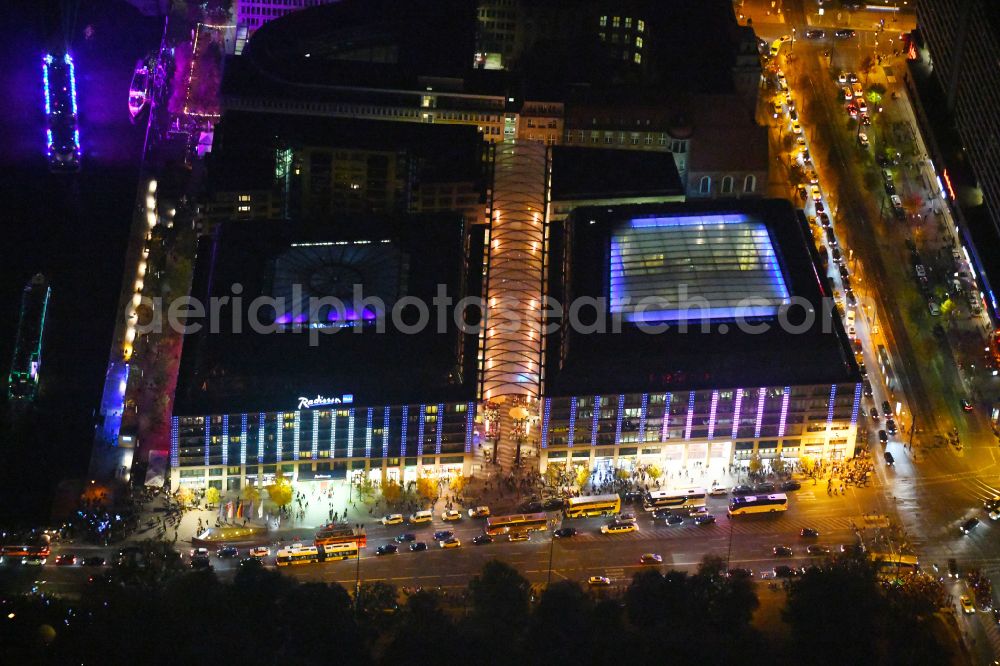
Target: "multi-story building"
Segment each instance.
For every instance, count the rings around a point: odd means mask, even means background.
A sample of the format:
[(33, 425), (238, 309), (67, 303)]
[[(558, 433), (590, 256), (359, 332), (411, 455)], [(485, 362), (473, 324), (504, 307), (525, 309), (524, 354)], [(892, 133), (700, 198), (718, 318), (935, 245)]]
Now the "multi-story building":
[(234, 0), (232, 7), (232, 13), (236, 23), (236, 54), (241, 53), (247, 41), (259, 27), (270, 21), (303, 9), (333, 3), (339, 0)]

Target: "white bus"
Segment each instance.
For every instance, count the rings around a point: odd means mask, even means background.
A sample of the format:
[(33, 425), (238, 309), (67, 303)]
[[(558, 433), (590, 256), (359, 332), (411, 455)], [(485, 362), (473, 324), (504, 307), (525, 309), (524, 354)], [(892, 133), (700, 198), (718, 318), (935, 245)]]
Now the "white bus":
[(295, 544), (289, 547), (279, 550), (276, 555), (275, 561), (278, 566), (285, 566), (314, 563), (319, 561), (319, 549), (314, 546), (307, 546), (300, 544)]
[(730, 500), (728, 512), (730, 516), (755, 513), (773, 513), (781, 511), (786, 511), (788, 508), (788, 500), (786, 495), (781, 493), (767, 495), (736, 497)]
[(329, 544), (323, 546), (323, 561), (343, 560), (355, 558), (359, 555), (359, 546), (355, 543), (343, 543), (339, 544)]
[(621, 508), (621, 497), (616, 493), (603, 495), (574, 497), (568, 499), (564, 511), (565, 518), (572, 518), (605, 515), (613, 515), (619, 513)]
[(692, 488), (687, 490), (655, 491), (648, 492), (644, 498), (643, 504), (645, 511), (654, 511), (662, 509), (686, 509), (705, 506), (707, 491), (703, 488)]

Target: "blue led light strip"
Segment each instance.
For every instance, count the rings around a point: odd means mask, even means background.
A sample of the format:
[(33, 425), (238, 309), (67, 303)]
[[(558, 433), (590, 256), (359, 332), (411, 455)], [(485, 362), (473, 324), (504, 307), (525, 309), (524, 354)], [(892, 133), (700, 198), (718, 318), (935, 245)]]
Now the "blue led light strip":
[(831, 387), (828, 409), (828, 413), (827, 426), (829, 427), (832, 423), (834, 415), (835, 409), (835, 404), (837, 392), (837, 385), (833, 384)]
[(694, 407), (696, 393), (692, 390), (689, 394), (689, 398), (684, 433), (684, 439), (686, 440), (690, 439), (693, 425)]
[(638, 440), (640, 442), (645, 442), (646, 434), (648, 411), (649, 393), (643, 393), (641, 397), (641, 401), (640, 418)]
[(283, 457), (283, 441), (284, 419), (284, 412), (278, 412), (277, 417), (276, 442), (276, 462), (281, 462)]
[(595, 395), (593, 399), (593, 407), (591, 429), (591, 446), (595, 446), (597, 442), (599, 423), (601, 399), (601, 396)]
[(405, 457), (407, 449), (408, 421), (408, 405), (403, 405), (402, 410), (401, 435), (400, 457)]
[(348, 431), (347, 454), (348, 459), (353, 457), (354, 441), (355, 419), (355, 408), (348, 409)]
[(210, 416), (204, 416), (204, 463), (206, 466), (210, 465), (210, 455), (211, 433), (210, 434), (211, 426)]
[(388, 457), (389, 434), (390, 428), (390, 410), (389, 406), (385, 406), (383, 412), (383, 423), (382, 446), (382, 457), (384, 458)]
[(366, 411), (365, 445), (365, 457), (370, 459), (371, 455), (372, 435), (373, 413), (373, 408), (369, 407)]
[(759, 438), (761, 434), (766, 396), (767, 387), (761, 387), (758, 392), (757, 408), (755, 430), (755, 439)]
[(856, 384), (853, 408), (852, 409), (851, 426), (855, 426), (857, 422), (862, 393), (862, 383)]
[(437, 407), (436, 432), (435, 447), (435, 454), (441, 454), (444, 411), (444, 404), (438, 404)]
[(465, 442), (465, 452), (470, 453), (472, 449), (473, 436), (474, 430), (474, 422), (476, 410), (475, 402), (468, 402), (466, 406), (466, 419)]
[(577, 397), (572, 397), (570, 401), (570, 408), (567, 445), (568, 448), (572, 448), (574, 444), (577, 413), (578, 401)]
[(314, 458), (318, 457), (318, 436), (320, 412), (319, 410), (314, 410), (312, 414), (312, 426), (311, 449), (311, 457)]
[(248, 415), (244, 412), (241, 416), (241, 427), (240, 450), (240, 465), (246, 465), (247, 446), (248, 426)]
[(665, 441), (668, 439), (669, 429), (669, 422), (672, 394), (670, 393), (665, 393), (663, 402), (664, 406), (664, 409), (661, 427), (660, 438), (661, 441)]
[(623, 417), (625, 398), (625, 394), (620, 394), (618, 398), (618, 405), (616, 418), (615, 441), (614, 439), (616, 445), (621, 442), (621, 437)]
[(300, 433), (301, 411), (295, 411), (293, 419), (293, 460), (299, 460), (300, 456)]
[(710, 411), (707, 438), (710, 440), (714, 438), (718, 402), (719, 398), (719, 391), (715, 390), (711, 393), (710, 406)]
[(222, 446), (222, 463), (224, 466), (228, 466), (228, 451), (229, 437), (228, 433), (229, 423), (229, 419), (228, 415), (223, 415), (222, 420), (222, 434), (221, 438)]
[(738, 388), (735, 393), (733, 424), (732, 427), (731, 438), (735, 440), (738, 436), (740, 423), (741, 411), (741, 407), (744, 394), (744, 389)]
[(551, 415), (551, 398), (545, 398), (543, 405), (543, 413), (541, 433), (541, 448), (547, 448)]
[(778, 433), (778, 437), (784, 437), (786, 426), (787, 415), (789, 406), (791, 388), (787, 385), (784, 389), (782, 400)]
[(264, 459), (266, 428), (266, 420), (265, 413), (260, 412), (259, 417), (257, 437), (258, 448), (257, 449), (257, 462), (262, 463)]
[(171, 467), (179, 467), (179, 417), (171, 417), (171, 440), (170, 461)]
[(330, 457), (331, 459), (335, 458), (336, 442), (336, 434), (338, 411), (335, 409), (330, 412), (331, 416), (330, 435)]
[(417, 449), (417, 456), (423, 456), (424, 450), (426, 416), (426, 405), (422, 404), (419, 405), (418, 426)]

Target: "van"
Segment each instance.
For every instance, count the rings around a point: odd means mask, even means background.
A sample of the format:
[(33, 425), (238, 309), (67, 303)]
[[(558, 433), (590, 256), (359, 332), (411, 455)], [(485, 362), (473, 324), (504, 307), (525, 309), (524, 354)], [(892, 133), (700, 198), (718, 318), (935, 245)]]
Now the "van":
[(415, 524), (432, 522), (433, 518), (433, 513), (429, 510), (421, 510), (423, 511), (418, 511), (410, 515), (408, 522), (412, 524)]
[(852, 84), (853, 97), (858, 98), (863, 97), (864, 92), (862, 86), (858, 81)]

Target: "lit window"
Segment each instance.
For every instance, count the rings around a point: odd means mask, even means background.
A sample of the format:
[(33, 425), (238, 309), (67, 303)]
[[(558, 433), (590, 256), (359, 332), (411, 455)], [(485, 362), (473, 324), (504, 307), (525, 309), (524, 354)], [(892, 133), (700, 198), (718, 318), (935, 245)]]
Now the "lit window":
[(242, 205), (238, 207), (238, 211), (241, 212), (249, 212), (250, 210), (250, 206), (248, 205)]
[(634, 56), (634, 62), (637, 64), (641, 64), (641, 54), (639, 53), (635, 53)]
[(644, 32), (644, 29), (645, 25), (644, 21), (640, 19), (641, 20), (637, 20), (637, 28), (638, 32)]
[(249, 202), (251, 199), (250, 195), (239, 195), (239, 201), (242, 202)]
[(643, 45), (643, 41), (642, 37), (636, 37), (635, 44), (637, 48), (641, 49)]
[(605, 15), (601, 16), (599, 20), (599, 25), (604, 28), (607, 24), (607, 16)]
[(624, 20), (624, 24), (625, 28), (631, 28), (632, 26), (632, 18), (627, 16)]
[(620, 25), (620, 17), (616, 16), (614, 16), (612, 20), (612, 26), (616, 28), (621, 26)]
[(606, 41), (606, 33), (604, 32), (600, 32), (599, 35), (599, 39), (602, 41)]

